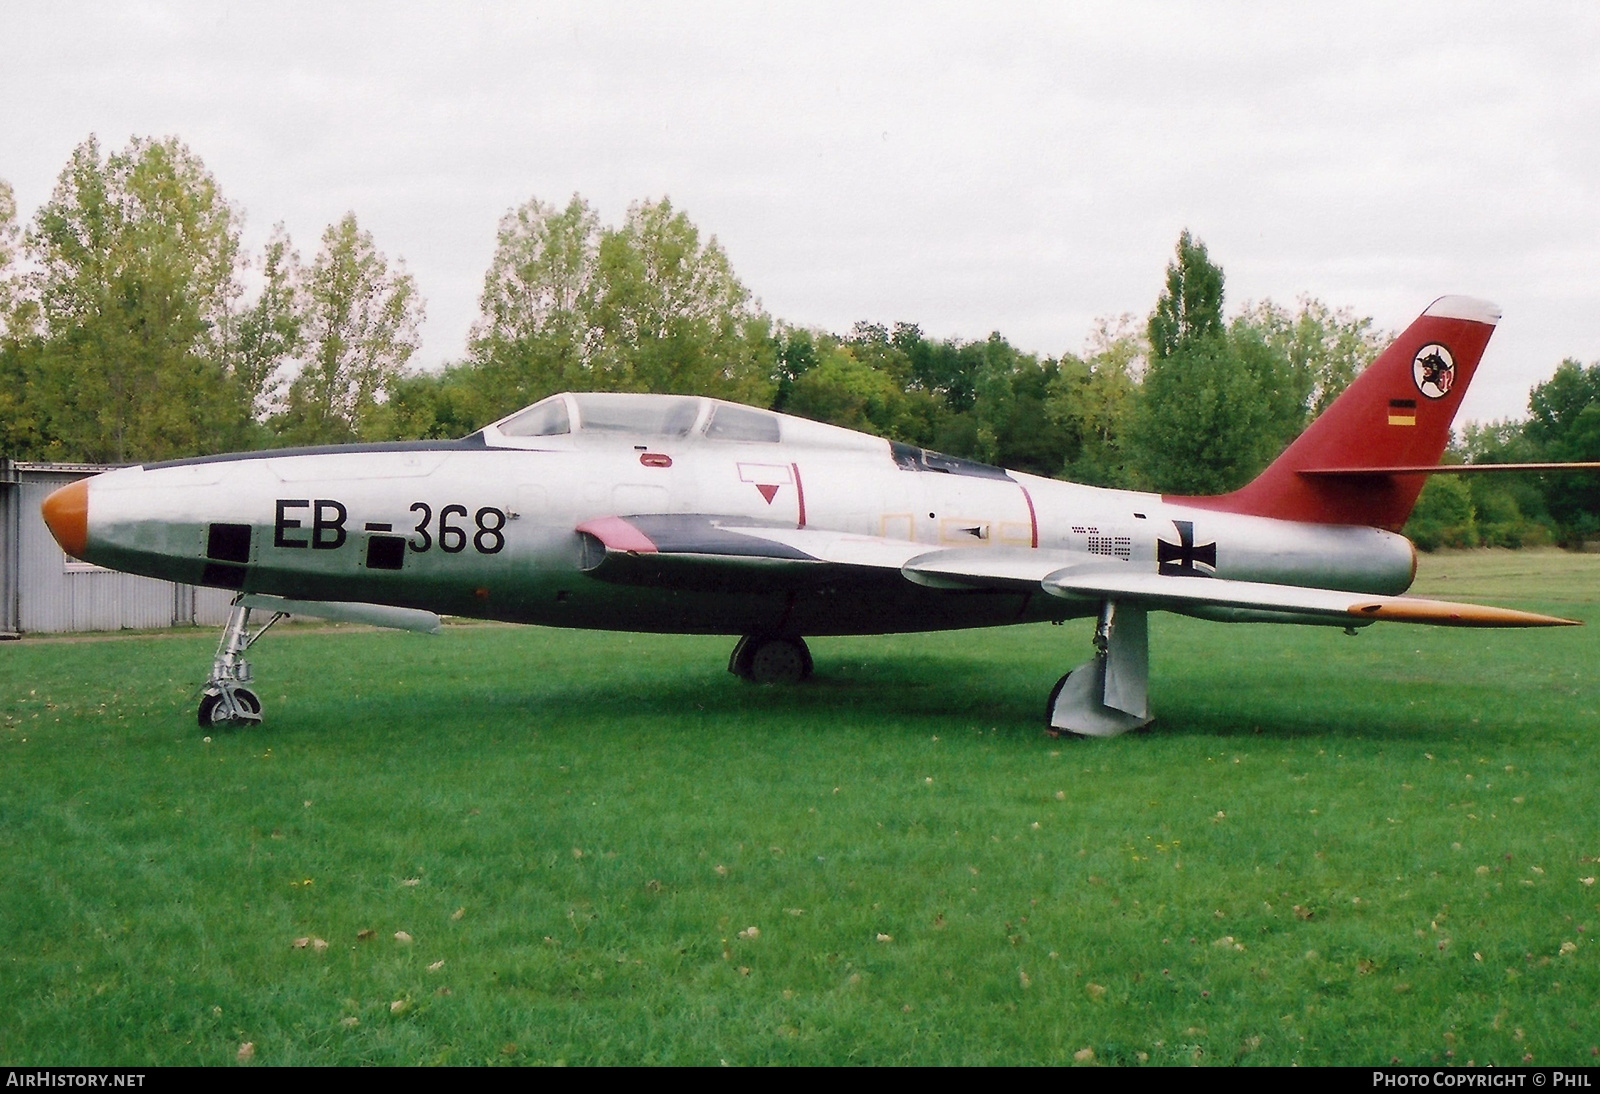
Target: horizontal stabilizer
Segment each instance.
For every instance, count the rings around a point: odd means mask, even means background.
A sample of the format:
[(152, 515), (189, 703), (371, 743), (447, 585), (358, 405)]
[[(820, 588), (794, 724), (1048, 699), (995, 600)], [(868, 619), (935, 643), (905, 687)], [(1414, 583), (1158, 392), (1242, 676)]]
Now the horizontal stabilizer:
[(1219, 579), (1139, 573), (1069, 570), (1044, 578), (1045, 591), (1067, 598), (1130, 601), (1181, 612), (1196, 608), (1216, 607), (1317, 617), (1351, 625), (1378, 620), (1447, 626), (1500, 628), (1580, 625), (1577, 621), (1510, 609), (1406, 597), (1381, 596), (1321, 589)]
[(1600, 471), (1600, 462), (1578, 462), (1574, 463), (1531, 463), (1393, 466), (1353, 468), (1323, 468), (1303, 469), (1297, 473), (1304, 476), (1366, 478), (1399, 475), (1467, 474), (1516, 472), (1533, 473), (1590, 472)]
[(442, 628), (440, 616), (430, 611), (364, 603), (292, 600), (263, 594), (247, 594), (240, 599), (242, 606), (255, 610), (276, 612), (294, 616), (308, 616), (332, 621), (357, 623), (380, 627), (432, 634), (438, 634)]

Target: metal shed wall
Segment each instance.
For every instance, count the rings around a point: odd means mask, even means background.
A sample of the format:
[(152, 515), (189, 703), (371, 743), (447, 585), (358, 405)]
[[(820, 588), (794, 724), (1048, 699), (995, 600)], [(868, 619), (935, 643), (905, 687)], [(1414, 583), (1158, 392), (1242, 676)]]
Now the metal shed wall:
[(226, 619), (231, 593), (225, 590), (198, 588), (91, 567), (65, 556), (45, 525), (39, 507), (54, 489), (107, 468), (78, 465), (17, 464), (6, 460), (0, 467), (0, 510), (0, 564), (6, 572), (0, 588), (5, 604), (0, 609), (0, 630), (15, 633), (53, 633), (157, 628), (194, 624), (220, 626)]

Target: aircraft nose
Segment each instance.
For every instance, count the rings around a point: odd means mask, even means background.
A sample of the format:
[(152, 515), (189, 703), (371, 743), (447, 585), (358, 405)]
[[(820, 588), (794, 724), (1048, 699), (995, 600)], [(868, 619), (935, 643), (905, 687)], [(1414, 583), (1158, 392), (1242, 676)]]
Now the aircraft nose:
[(41, 506), (42, 515), (53, 536), (67, 554), (82, 560), (87, 548), (87, 508), (88, 480), (79, 480), (55, 491), (48, 496)]

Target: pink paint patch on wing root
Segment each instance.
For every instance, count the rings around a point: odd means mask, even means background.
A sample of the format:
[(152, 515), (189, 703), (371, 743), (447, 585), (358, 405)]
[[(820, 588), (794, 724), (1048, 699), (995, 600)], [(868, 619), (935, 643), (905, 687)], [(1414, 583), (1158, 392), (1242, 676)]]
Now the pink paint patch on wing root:
[(605, 517), (585, 522), (577, 527), (576, 531), (594, 536), (609, 550), (637, 553), (658, 553), (658, 547), (637, 528), (620, 517)]

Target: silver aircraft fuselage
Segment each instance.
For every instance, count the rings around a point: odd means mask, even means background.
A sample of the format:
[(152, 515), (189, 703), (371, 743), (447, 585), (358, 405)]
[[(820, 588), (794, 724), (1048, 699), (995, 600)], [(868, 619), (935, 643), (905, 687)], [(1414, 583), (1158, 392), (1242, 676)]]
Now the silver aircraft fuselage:
[[(43, 502), (45, 521), (68, 554), (123, 571), (238, 591), (197, 712), (201, 727), (260, 723), (261, 707), (244, 654), (276, 620), (293, 613), (436, 631), (441, 614), (579, 628), (738, 635), (728, 671), (754, 683), (798, 683), (814, 670), (805, 637), (938, 630), (1095, 616), (1094, 657), (1059, 679), (1046, 705), (1049, 732), (1110, 737), (1148, 724), (1149, 612), (1169, 611), (1222, 622), (1273, 622), (1361, 628), (1379, 620), (1452, 627), (1553, 627), (1577, 622), (1509, 608), (1404, 597), (1417, 565), (1413, 545), (1399, 534), (1426, 476), (1437, 473), (1455, 413), (1500, 312), (1476, 298), (1440, 297), (1254, 481), (1226, 496), (1183, 498), (1082, 486), (1023, 474), (765, 410), (693, 396), (600, 393), (555, 395), (460, 440), (208, 456), (120, 470), (61, 488)], [(253, 634), (251, 612), (271, 615)]]
[[(1125, 563), (1134, 570), (1390, 595), (1405, 591), (1414, 574), (1415, 552), (1404, 537), (1370, 527), (1308, 524), (1187, 507), (1151, 494), (1082, 486), (994, 468), (794, 417), (694, 397), (562, 395), (460, 440), (272, 451), (180, 460), (116, 470), (88, 481), (85, 559), (111, 568), (177, 581), (310, 601), (346, 601), (549, 626), (680, 633), (829, 635), (904, 632), (1053, 620), (1096, 614), (1098, 604), (1020, 589), (942, 588), (878, 571), (832, 568), (810, 585), (712, 573), (703, 581), (596, 580), (596, 541), (584, 526), (618, 516), (729, 521), (1003, 554), (1045, 549)], [(1329, 622), (1282, 613), (1200, 606), (1191, 613), (1217, 619)], [(546, 407), (532, 427), (517, 422)]]

